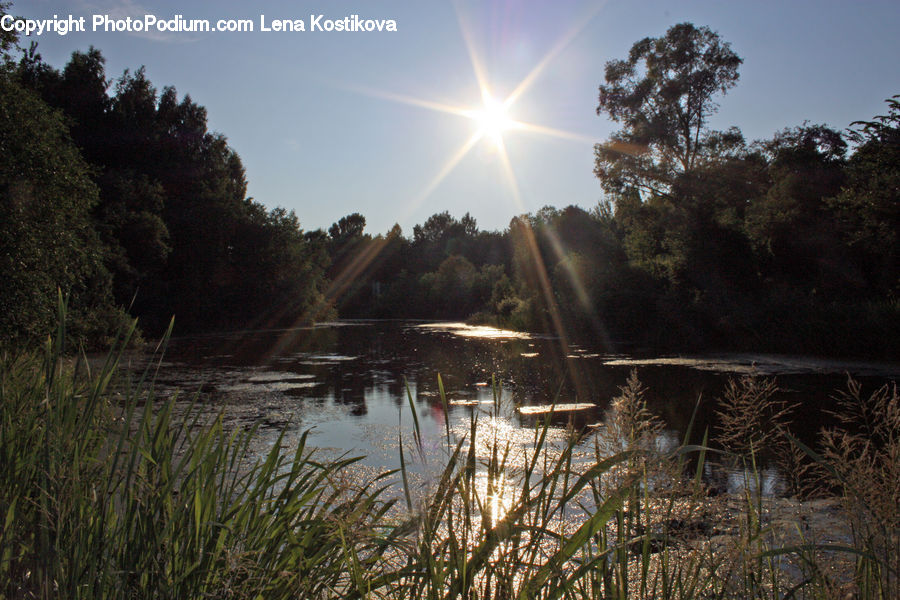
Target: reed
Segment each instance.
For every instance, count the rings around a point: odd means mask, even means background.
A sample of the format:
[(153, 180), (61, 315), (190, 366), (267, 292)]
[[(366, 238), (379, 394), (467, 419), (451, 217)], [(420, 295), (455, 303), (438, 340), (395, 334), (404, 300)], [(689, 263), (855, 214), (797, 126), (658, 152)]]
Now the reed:
[[(303, 433), (288, 452), (284, 433), (259, 460), (248, 451), (256, 431), (226, 431), (220, 418), (208, 423), (197, 408), (175, 415), (175, 399), (155, 399), (152, 366), (134, 377), (117, 368), (132, 330), (125, 330), (103, 364), (95, 367), (82, 355), (73, 359), (64, 347), (66, 303), (60, 301), (59, 327), (40, 352), (1, 354), (0, 372), (0, 598), (181, 598), (552, 599), (833, 598), (847, 596), (884, 599), (898, 596), (898, 480), (900, 421), (896, 389), (886, 388), (866, 397), (854, 383), (839, 398), (841, 426), (824, 435), (821, 452), (805, 447), (785, 430), (767, 426), (766, 415), (788, 425), (785, 407), (769, 405), (773, 383), (744, 379), (729, 386), (721, 415), (727, 426), (724, 451), (688, 443), (690, 431), (678, 448), (666, 450), (653, 442), (662, 425), (647, 409), (638, 375), (633, 372), (593, 440), (578, 430), (552, 428), (550, 413), (538, 421), (528, 442), (506, 439), (494, 426), (508, 400), (495, 380), (492, 406), (472, 411), (466, 431), (445, 429), (446, 444), (436, 476), (427, 489), (413, 488), (408, 472), (415, 461), (428, 461), (411, 393), (412, 431), (399, 432), (401, 468), (350, 486), (356, 456), (320, 461)], [(760, 448), (776, 439), (808, 457), (841, 493), (853, 536), (846, 544), (828, 543), (799, 527), (790, 536), (775, 523), (773, 501), (762, 494), (757, 460)], [(749, 484), (741, 497), (710, 499), (703, 483), (704, 462), (710, 453), (745, 461)], [(438, 381), (441, 403), (450, 409), (442, 381)], [(728, 503), (724, 514), (712, 510), (716, 501)], [(401, 484), (401, 502), (387, 489)]]
[(851, 542), (848, 548), (836, 549), (853, 557), (855, 562), (851, 590), (863, 597), (883, 599), (900, 597), (900, 397), (896, 385), (881, 387), (867, 395), (858, 382), (848, 377), (847, 389), (837, 393), (834, 415), (838, 424), (822, 432), (819, 453), (803, 446), (804, 451), (813, 458), (823, 486), (828, 490), (837, 489), (850, 524)]
[(226, 433), (219, 419), (205, 427), (196, 426), (199, 410), (174, 420), (174, 400), (155, 402), (150, 372), (134, 380), (117, 381), (117, 368), (129, 331), (98, 372), (91, 372), (84, 356), (74, 362), (65, 358), (65, 304), (60, 304), (60, 328), (40, 354), (2, 355), (0, 366), (0, 509), (4, 521), (0, 536), (0, 598), (183, 598), (222, 597), (245, 598), (329, 598), (362, 583), (352, 578), (348, 565), (365, 574), (386, 548), (384, 515), (392, 504), (381, 500), (385, 477), (376, 478), (355, 490), (333, 484), (356, 459), (319, 462), (302, 436), (293, 452), (284, 453), (280, 438), (264, 459), (252, 461), (247, 447), (255, 431)]

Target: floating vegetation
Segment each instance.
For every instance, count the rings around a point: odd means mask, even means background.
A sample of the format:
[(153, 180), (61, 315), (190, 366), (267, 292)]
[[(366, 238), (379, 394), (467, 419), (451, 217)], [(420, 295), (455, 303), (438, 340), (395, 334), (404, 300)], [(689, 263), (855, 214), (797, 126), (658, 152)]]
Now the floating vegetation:
[(716, 357), (669, 357), (642, 359), (620, 358), (604, 361), (605, 366), (675, 366), (713, 372), (756, 375), (795, 374), (842, 374), (851, 372), (858, 376), (876, 376), (895, 377), (900, 376), (900, 368), (895, 364), (826, 359), (808, 357), (761, 354), (733, 354)]
[(301, 374), (290, 372), (267, 372), (251, 376), (247, 378), (247, 382), (277, 382), (298, 380), (307, 379), (314, 379), (316, 375), (308, 374)]
[(315, 388), (319, 383), (315, 381), (273, 381), (269, 382), (253, 382), (241, 383), (230, 385), (222, 385), (217, 388), (222, 392), (247, 392), (263, 390), (268, 392)]
[[(505, 401), (495, 384), (489, 410), (469, 411), (468, 426), (446, 426), (443, 442), (429, 449), (410, 388), (407, 393), (412, 420), (386, 450), (399, 455), (400, 469), (386, 473), (340, 451), (310, 450), (307, 433), (289, 429), (276, 403), (264, 409), (253, 429), (227, 430), (221, 416), (210, 423), (196, 412), (176, 413), (174, 400), (160, 401), (153, 396), (152, 369), (113, 388), (120, 356), (118, 350), (96, 371), (62, 354), (63, 325), (42, 353), (0, 354), (0, 517), (0, 598), (292, 598), (373, 600), (522, 598), (625, 599), (853, 598), (884, 600), (900, 597), (897, 556), (900, 401), (896, 387), (885, 386), (867, 396), (852, 380), (836, 404), (843, 425), (824, 434), (824, 451), (817, 453), (784, 433), (842, 500), (804, 502), (763, 496), (772, 479), (755, 461), (755, 447), (775, 441), (740, 422), (740, 410), (726, 424), (735, 435), (749, 430), (751, 439), (741, 493), (718, 492), (715, 498), (702, 478), (707, 451), (737, 456), (741, 445), (730, 443), (728, 452), (688, 443), (693, 418), (682, 443), (658, 444), (661, 424), (644, 402), (644, 389), (634, 371), (586, 449), (578, 443), (584, 433), (550, 426), (550, 413), (593, 408), (594, 404), (576, 403), (520, 407), (521, 414), (544, 415), (532, 429), (517, 427), (500, 413)], [(728, 389), (738, 407), (766, 397), (771, 385), (743, 379)], [(446, 414), (450, 402), (439, 378), (439, 395)]]
[(591, 403), (565, 403), (563, 404), (528, 406), (522, 406), (518, 407), (518, 411), (524, 415), (535, 415), (586, 410), (596, 408), (596, 405)]

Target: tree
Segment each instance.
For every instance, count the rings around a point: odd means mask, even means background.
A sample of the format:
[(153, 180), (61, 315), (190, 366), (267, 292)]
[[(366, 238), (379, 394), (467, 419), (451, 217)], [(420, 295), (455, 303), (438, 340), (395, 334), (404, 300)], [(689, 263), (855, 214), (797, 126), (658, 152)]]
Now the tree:
[[(433, 242), (443, 241), (450, 237), (458, 236), (465, 233), (466, 227), (450, 215), (449, 211), (444, 211), (433, 215), (428, 218), (423, 225), (415, 225), (413, 229), (413, 237), (414, 243)], [(467, 213), (464, 218), (468, 221), (471, 217)], [(474, 218), (471, 223), (474, 225)]]
[[(15, 67), (6, 55), (7, 45), (0, 45), (5, 57), (0, 76), (5, 78), (0, 117), (5, 128), (0, 143), (5, 161), (0, 167), (0, 192), (12, 217), (0, 223), (0, 270), (10, 269), (9, 288), (0, 290), (0, 306), (14, 312), (16, 294), (38, 301), (57, 286), (78, 292), (83, 258), (94, 262), (96, 301), (100, 308), (113, 290), (113, 298), (139, 316), (144, 329), (162, 328), (175, 313), (180, 331), (260, 325), (291, 324), (326, 316), (322, 294), (329, 242), (314, 236), (305, 236), (295, 215), (278, 208), (270, 211), (246, 196), (246, 179), (241, 160), (223, 135), (208, 131), (206, 109), (167, 86), (159, 94), (142, 67), (115, 80), (111, 97), (103, 57), (97, 49), (75, 53), (62, 72), (44, 63), (33, 44)], [(53, 235), (57, 213), (64, 214), (72, 204), (68, 230)], [(29, 138), (8, 124), (20, 120), (25, 132), (34, 120), (37, 133)], [(46, 321), (45, 305), (32, 311), (26, 301), (17, 315), (36, 314)], [(33, 273), (16, 273), (17, 266), (27, 254), (34, 265)], [(357, 214), (344, 229), (362, 231), (365, 219)], [(83, 252), (68, 241), (77, 233), (87, 247)], [(43, 221), (30, 222), (35, 216), (22, 208), (49, 213)], [(36, 174), (23, 184), (22, 168)], [(34, 250), (22, 250), (14, 245), (27, 242)], [(57, 194), (57, 205), (42, 206)], [(58, 195), (63, 184), (74, 189)], [(43, 259), (59, 249), (56, 259)]]
[(366, 224), (366, 220), (364, 216), (359, 213), (354, 213), (341, 218), (329, 228), (329, 235), (334, 242), (345, 242), (354, 238), (362, 238)]
[(484, 263), (476, 260), (471, 251), (478, 234), (477, 221), (467, 212), (459, 221), (447, 211), (431, 215), (422, 225), (415, 225), (413, 229), (414, 264), (412, 269), (422, 272), (434, 271), (447, 257), (457, 254), (464, 256), (471, 262), (477, 266)]
[(873, 291), (878, 294), (900, 295), (900, 205), (900, 94), (886, 100), (889, 106), (889, 114), (877, 116), (871, 121), (856, 122), (849, 136), (858, 146), (848, 163), (846, 188), (831, 202), (838, 214), (844, 240), (856, 256)]
[(770, 281), (782, 282), (796, 289), (799, 283), (805, 289), (843, 291), (853, 294), (852, 273), (834, 226), (834, 214), (826, 201), (839, 192), (843, 182), (846, 145), (840, 133), (823, 125), (806, 125), (778, 132), (773, 139), (756, 143), (767, 162), (768, 188), (765, 193), (751, 203), (747, 210), (746, 233), (759, 250), (762, 274)]
[[(4, 29), (0, 29), (0, 64), (5, 63), (7, 64), (11, 63), (10, 51), (17, 47), (18, 39), (18, 34), (14, 31), (8, 31)], [(0, 1), (0, 16), (7, 15), (10, 3), (6, 1)]]
[(630, 191), (675, 199), (691, 196), (692, 177), (698, 168), (716, 157), (723, 144), (740, 132), (733, 130), (724, 133), (707, 130), (707, 120), (719, 108), (713, 99), (717, 93), (725, 94), (739, 79), (738, 68), (742, 61), (716, 33), (707, 28), (684, 23), (671, 27), (663, 38), (646, 38), (634, 44), (626, 60), (614, 60), (606, 63), (605, 84), (600, 86), (598, 115), (605, 113), (614, 121), (624, 126), (612, 135), (610, 140), (595, 147), (595, 172), (607, 192), (618, 195)]
[(56, 99), (50, 102), (62, 108), (72, 120), (72, 136), (89, 162), (97, 162), (106, 150), (109, 136), (107, 129), (106, 116), (110, 106), (110, 100), (107, 94), (109, 85), (105, 73), (105, 59), (97, 48), (91, 47), (87, 53), (74, 52), (69, 62), (64, 69), (57, 88), (54, 92)]
[(105, 251), (92, 226), (90, 211), (97, 202), (97, 189), (89, 176), (89, 168), (72, 142), (62, 114), (51, 109), (35, 94), (25, 89), (5, 73), (0, 73), (0, 147), (3, 159), (0, 163), (0, 319), (0, 339), (16, 342), (35, 342), (48, 333), (54, 320), (58, 289), (70, 300), (70, 333), (82, 340), (97, 340), (115, 326), (116, 313), (112, 306), (109, 290), (110, 277), (103, 264)]

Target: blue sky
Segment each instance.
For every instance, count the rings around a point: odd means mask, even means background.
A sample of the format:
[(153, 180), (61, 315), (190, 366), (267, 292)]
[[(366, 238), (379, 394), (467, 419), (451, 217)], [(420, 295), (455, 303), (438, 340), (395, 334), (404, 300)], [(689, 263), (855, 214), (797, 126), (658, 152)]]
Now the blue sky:
[[(397, 33), (276, 32), (145, 35), (136, 33), (89, 32), (35, 37), (45, 61), (61, 68), (73, 51), (95, 46), (104, 53), (110, 78), (143, 65), (156, 87), (171, 85), (208, 109), (210, 128), (226, 135), (245, 163), (251, 196), (270, 207), (283, 206), (296, 211), (305, 229), (325, 228), (344, 215), (358, 211), (366, 216), (370, 233), (384, 233), (397, 221), (407, 234), (430, 215), (447, 209), (458, 217), (469, 211), (483, 229), (504, 229), (512, 216), (548, 205), (593, 207), (604, 196), (593, 174), (593, 143), (604, 140), (616, 126), (594, 112), (606, 61), (624, 57), (635, 40), (663, 35), (671, 24), (688, 21), (714, 29), (744, 60), (739, 85), (719, 100), (721, 107), (711, 124), (716, 127), (739, 126), (748, 139), (770, 137), (776, 131), (808, 121), (840, 128), (885, 112), (884, 99), (900, 92), (900, 1), (813, 1), (635, 0), (532, 2), (517, 1), (347, 0), (312, 2), (285, 0), (179, 2), (143, 0), (14, 0), (11, 13), (30, 18), (106, 14), (114, 17), (154, 15), (168, 20), (178, 13), (189, 19), (253, 19), (303, 19), (320, 14), (336, 20), (356, 13), (364, 18), (396, 20)], [(493, 94), (502, 100), (533, 72), (530, 84), (507, 111), (510, 118), (555, 130), (558, 136), (516, 129), (503, 131), (504, 155), (487, 137), (461, 152), (478, 128), (476, 120), (432, 106), (479, 109), (483, 100), (470, 55), (474, 55)]]

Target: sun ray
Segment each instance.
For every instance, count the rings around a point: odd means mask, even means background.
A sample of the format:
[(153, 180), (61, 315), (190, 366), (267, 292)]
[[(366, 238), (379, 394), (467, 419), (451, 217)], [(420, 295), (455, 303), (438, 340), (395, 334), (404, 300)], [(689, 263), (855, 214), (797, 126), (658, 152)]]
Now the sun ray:
[(513, 197), (518, 211), (525, 211), (524, 201), (523, 203), (517, 180), (516, 178), (504, 144), (501, 138), (498, 148), (501, 164)]
[[(533, 262), (532, 267), (550, 317), (550, 325), (558, 338), (560, 358), (564, 359), (576, 393), (576, 397), (581, 399), (589, 398), (589, 389), (579, 369), (573, 368), (570, 358), (570, 343), (546, 264), (543, 259), (537, 238), (530, 225), (524, 228), (525, 241)], [(565, 275), (570, 279), (579, 301), (585, 308), (590, 309), (588, 296), (582, 281), (566, 259), (561, 242), (550, 229), (546, 229), (551, 247), (562, 265)], [(516, 204), (520, 211), (525, 210), (515, 175), (507, 153), (501, 141), (499, 154), (504, 173)], [(600, 335), (604, 344), (608, 343), (609, 337), (604, 324), (588, 309), (596, 333)]]
[[(555, 299), (546, 266), (540, 253), (538, 243), (530, 226), (526, 232), (528, 247), (534, 261), (535, 272), (539, 281), (544, 298), (550, 314), (553, 328), (559, 337), (565, 356), (568, 352), (568, 343), (560, 312)], [(504, 145), (500, 149), (501, 163), (516, 204), (520, 211), (525, 210), (515, 175)]]
[(361, 86), (344, 86), (345, 89), (364, 95), (435, 111), (466, 117), (470, 117), (473, 109), (429, 100), (392, 92)]
[(558, 138), (572, 141), (589, 143), (593, 145), (597, 141), (593, 138), (582, 134), (521, 121), (512, 121), (509, 128)]
[[(598, 3), (565, 34), (504, 99), (499, 100), (494, 96), (485, 67), (478, 54), (470, 26), (457, 0), (453, 4), (462, 37), (481, 96), (481, 104), (479, 108), (462, 107), (396, 93), (357, 87), (356, 91), (367, 95), (416, 107), (464, 117), (476, 122), (476, 131), (455, 151), (423, 189), (407, 206), (407, 216), (416, 210), (423, 201), (436, 190), (479, 141), (489, 139), (496, 149), (503, 174), (517, 210), (522, 214), (527, 211), (506, 147), (503, 134), (508, 131), (518, 131), (552, 137), (582, 143), (594, 143), (594, 139), (584, 135), (547, 126), (516, 120), (509, 113), (510, 108), (531, 88), (548, 66), (578, 36), (606, 3)], [(550, 276), (534, 231), (526, 219), (522, 228), (523, 239), (530, 258), (530, 268), (549, 315), (548, 329), (557, 334), (562, 358), (569, 355), (569, 343), (560, 308), (557, 303)], [(587, 306), (590, 302), (587, 292), (576, 271), (567, 260), (559, 239), (550, 239), (550, 246), (575, 291), (579, 303)], [(381, 248), (373, 248), (370, 255), (357, 257), (345, 277), (353, 279), (374, 260)], [(569, 365), (568, 370), (579, 396), (586, 391), (578, 373)], [(595, 328), (604, 333), (603, 325), (596, 318)], [(621, 148), (625, 151), (635, 151), (631, 148)]]
[(621, 154), (626, 154), (634, 156), (640, 156), (648, 153), (648, 146), (642, 145), (613, 140), (613, 141), (603, 144), (604, 147)]
[(444, 180), (480, 140), (483, 135), (481, 132), (475, 132), (467, 140), (448, 160), (422, 191), (410, 202), (405, 216), (411, 214)]
[(588, 12), (565, 34), (537, 64), (516, 87), (504, 102), (505, 106), (509, 107), (513, 105), (537, 79), (543, 71), (556, 57), (560, 53), (575, 39), (594, 18), (598, 14), (605, 4), (604, 2), (595, 5), (593, 9)]
[(469, 56), (478, 85), (484, 99), (484, 95), (490, 92), (490, 86), (486, 75), (486, 71), (480, 60), (476, 51), (474, 41), (472, 37), (470, 29), (457, 0), (452, 3), (460, 29), (461, 34)]
[(605, 348), (611, 348), (611, 340), (606, 327), (595, 313), (584, 283), (572, 263), (571, 257), (567, 253), (557, 233), (552, 229), (546, 229), (546, 237), (562, 271), (572, 287), (578, 301), (591, 323), (595, 334), (599, 336), (601, 342)]

